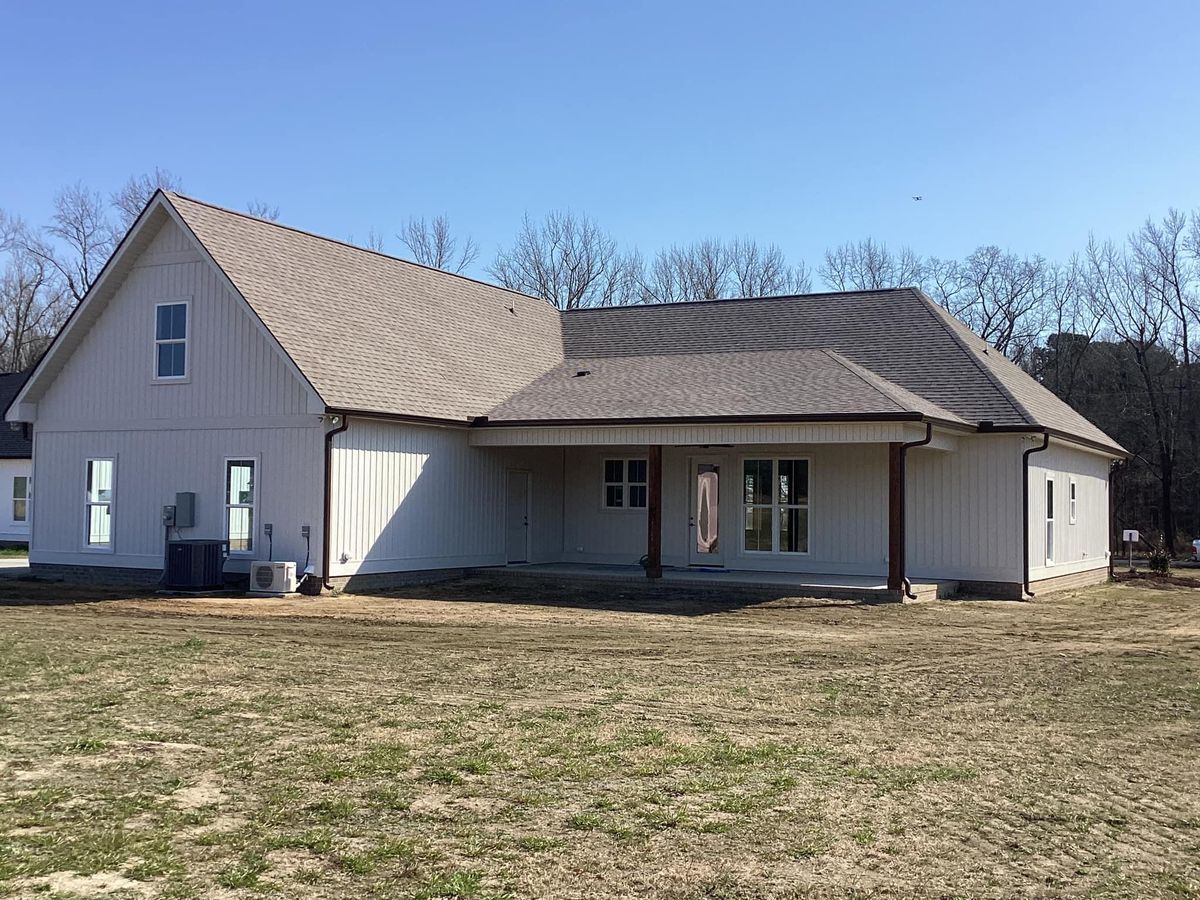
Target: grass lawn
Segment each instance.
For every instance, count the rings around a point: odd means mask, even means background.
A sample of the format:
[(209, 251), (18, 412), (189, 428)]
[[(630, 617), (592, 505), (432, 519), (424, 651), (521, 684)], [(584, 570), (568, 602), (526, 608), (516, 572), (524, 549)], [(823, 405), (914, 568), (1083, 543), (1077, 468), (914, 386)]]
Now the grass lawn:
[(3, 581), (0, 605), (0, 896), (165, 897), (609, 897), (716, 898), (922, 896), (1200, 897), (1200, 589), (1116, 585), (1023, 603), (945, 602), (916, 606), (864, 606), (793, 599), (749, 604), (604, 586), (585, 589), (476, 581), (410, 590), (396, 596), (237, 600), (111, 599), (58, 606), (15, 601), (80, 599), (70, 587)]

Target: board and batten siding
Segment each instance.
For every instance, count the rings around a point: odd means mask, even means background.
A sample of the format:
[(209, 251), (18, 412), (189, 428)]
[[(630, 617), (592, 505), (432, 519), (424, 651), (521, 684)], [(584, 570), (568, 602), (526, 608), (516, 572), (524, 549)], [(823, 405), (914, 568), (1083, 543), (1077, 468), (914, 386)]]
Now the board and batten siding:
[[(262, 532), (262, 523), (274, 524), (274, 559), (304, 563), (307, 548), (300, 531), (302, 525), (311, 525), (311, 562), (319, 567), (321, 544), (323, 443), (319, 427), (292, 428), (182, 429), (37, 432), (35, 438), (37, 466), (31, 561), (36, 563), (157, 569), (162, 567), (165, 531), (161, 523), (161, 506), (175, 503), (176, 491), (196, 492), (196, 525), (178, 532), (183, 539), (222, 539), (224, 535), (224, 485), (226, 457), (256, 458), (257, 515), (254, 558), (267, 559), (267, 542)], [(113, 552), (85, 549), (85, 469), (88, 458), (114, 459)], [(250, 558), (230, 560), (226, 571), (247, 571)]]
[[(176, 491), (196, 492), (196, 527), (179, 531), (182, 538), (224, 538), (224, 469), (226, 457), (257, 458), (256, 556), (267, 553), (262, 524), (274, 524), (274, 557), (303, 563), (306, 552), (300, 526), (311, 526), (311, 561), (319, 564), (323, 501), (323, 427), (319, 416), (310, 413), (312, 390), (296, 376), (241, 301), (229, 291), (217, 270), (203, 258), (190, 236), (168, 221), (154, 237), (38, 402), (34, 435), (36, 456), (31, 562), (45, 564), (161, 568), (164, 546), (161, 506), (173, 503)], [(84, 549), (84, 486), (86, 459), (107, 456), (117, 460), (112, 553)], [(182, 299), (189, 300), (187, 381), (154, 382), (155, 305)], [(234, 559), (227, 566), (228, 571), (246, 571), (250, 559)]]
[[(1029, 467), (1030, 501), (1029, 553), (1031, 581), (1105, 568), (1109, 565), (1109, 474), (1113, 459), (1092, 451), (1080, 449), (1052, 439), (1047, 450), (1031, 454)], [(1047, 562), (1046, 482), (1053, 480), (1055, 512), (1053, 562)], [(1077, 512), (1075, 523), (1070, 522), (1069, 490), (1072, 479), (1076, 482)]]
[(1021, 470), (1022, 437), (1014, 435), (961, 435), (955, 452), (941, 453), (918, 449), (907, 451), (907, 499), (906, 503), (907, 573), (910, 578), (933, 578), (1017, 583), (1022, 579), (1021, 524), (1022, 499)]
[(466, 430), (351, 418), (348, 429), (333, 438), (332, 467), (331, 576), (501, 565), (506, 563), (504, 516), (506, 472), (512, 469), (531, 473), (530, 562), (557, 561), (562, 547), (562, 451), (558, 448), (472, 448)]
[[(309, 388), (295, 376), (276, 347), (271, 345), (242, 303), (225, 286), (218, 271), (200, 256), (186, 235), (172, 222), (163, 226), (38, 403), (38, 427), (155, 423), (162, 420), (192, 420), (300, 416), (308, 414)], [(161, 302), (190, 300), (188, 331), (188, 378), (186, 382), (154, 382), (155, 305)]]
[[(726, 569), (872, 575), (886, 575), (887, 528), (887, 444), (814, 444), (710, 449), (666, 447), (663, 456), (662, 553), (665, 566), (688, 566), (688, 543), (694, 538), (689, 523), (691, 512), (691, 460), (696, 457), (721, 461), (720, 531)], [(606, 509), (603, 504), (603, 462), (609, 458), (646, 458), (646, 447), (637, 445), (606, 448), (569, 448), (566, 452), (566, 502), (564, 506), (564, 562), (635, 565), (647, 549), (646, 510)], [(809, 554), (748, 553), (743, 551), (742, 460), (769, 457), (810, 459)]]

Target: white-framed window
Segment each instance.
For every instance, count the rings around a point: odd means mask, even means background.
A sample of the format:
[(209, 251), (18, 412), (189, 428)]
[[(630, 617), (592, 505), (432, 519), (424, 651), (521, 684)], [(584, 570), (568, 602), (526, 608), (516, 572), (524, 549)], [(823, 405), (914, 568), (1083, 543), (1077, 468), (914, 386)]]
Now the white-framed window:
[(1069, 523), (1074, 526), (1077, 522), (1077, 486), (1075, 478), (1071, 478), (1069, 484)]
[(17, 523), (24, 523), (28, 521), (29, 487), (29, 476), (14, 476), (12, 488), (12, 522)]
[(84, 543), (86, 550), (111, 551), (113, 547), (113, 522), (115, 498), (115, 460), (111, 458), (91, 458), (86, 461), (85, 480), (85, 516)]
[(155, 304), (154, 378), (158, 381), (175, 381), (186, 380), (188, 373), (188, 341), (190, 310), (190, 303), (187, 299)]
[(236, 555), (251, 555), (254, 551), (257, 493), (256, 477), (257, 473), (257, 460), (250, 458), (227, 458), (225, 462), (224, 489), (225, 495), (225, 536), (229, 544), (229, 553)]
[(639, 458), (604, 459), (603, 506), (609, 509), (641, 509), (647, 506), (648, 486), (647, 478), (648, 474), (647, 460)]
[(1047, 565), (1053, 564), (1054, 558), (1055, 504), (1054, 480), (1052, 475), (1048, 475), (1046, 482), (1046, 544), (1045, 553)]
[(808, 554), (809, 550), (809, 510), (810, 460), (806, 458), (763, 458), (743, 458), (743, 507), (742, 550), (748, 553)]

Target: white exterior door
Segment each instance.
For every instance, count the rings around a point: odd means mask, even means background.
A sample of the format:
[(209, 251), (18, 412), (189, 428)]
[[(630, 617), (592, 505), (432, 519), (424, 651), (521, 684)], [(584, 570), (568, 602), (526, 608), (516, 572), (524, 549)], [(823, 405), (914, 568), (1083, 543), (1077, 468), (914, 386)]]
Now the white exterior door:
[(689, 467), (689, 490), (690, 498), (688, 547), (690, 565), (720, 566), (724, 564), (724, 549), (720, 526), (721, 480), (723, 461), (717, 457), (692, 458)]
[(506, 535), (506, 559), (508, 563), (524, 563), (529, 561), (530, 554), (529, 547), (530, 484), (531, 476), (528, 471), (518, 470), (508, 470), (506, 481), (506, 505), (505, 509)]

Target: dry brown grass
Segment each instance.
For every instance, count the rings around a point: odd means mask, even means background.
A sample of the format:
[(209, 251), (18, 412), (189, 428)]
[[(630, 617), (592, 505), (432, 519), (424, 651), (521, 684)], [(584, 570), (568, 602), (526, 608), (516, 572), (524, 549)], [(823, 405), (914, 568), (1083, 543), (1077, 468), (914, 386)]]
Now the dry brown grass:
[[(905, 606), (860, 606), (812, 601), (729, 602), (608, 586), (512, 585), (475, 581), (405, 592), (407, 596), (256, 600), (113, 599), (69, 606), (0, 606), (0, 896), (281, 896), (755, 898), (809, 896), (1196, 896), (1200, 889), (1200, 589), (1113, 586), (1021, 604), (969, 602)], [(63, 588), (5, 582), (0, 599), (66, 598)]]

